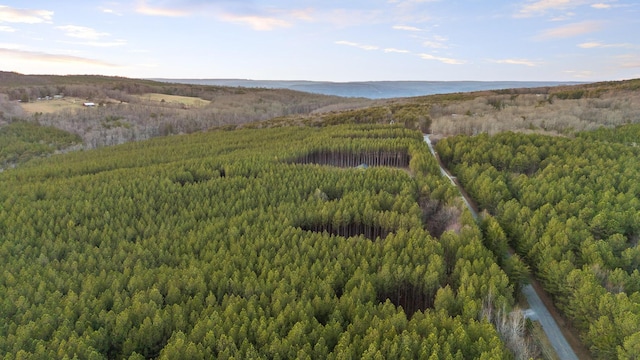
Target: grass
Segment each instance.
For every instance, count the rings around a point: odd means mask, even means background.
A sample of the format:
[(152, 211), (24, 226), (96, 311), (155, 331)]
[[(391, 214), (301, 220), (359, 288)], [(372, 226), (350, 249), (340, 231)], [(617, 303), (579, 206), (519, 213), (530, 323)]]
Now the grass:
[(171, 95), (156, 93), (147, 93), (149, 94), (139, 95), (142, 100), (157, 102), (164, 102), (172, 104), (183, 104), (190, 107), (203, 107), (209, 104), (210, 101), (195, 97), (181, 96), (175, 95)]
[[(83, 107), (84, 99), (72, 97), (66, 97), (62, 99), (38, 100), (26, 103), (20, 103), (20, 104), (24, 111), (31, 114), (38, 113), (54, 113), (69, 109), (79, 109)], [(157, 102), (159, 106), (161, 103), (172, 104), (177, 104), (189, 107), (199, 108), (208, 105), (210, 101), (194, 97), (161, 94), (159, 93), (150, 93), (148, 94), (140, 95), (138, 96), (141, 100), (149, 102)]]
[(84, 100), (78, 98), (66, 97), (62, 99), (42, 100), (38, 100), (26, 103), (19, 103), (25, 112), (30, 113), (53, 113), (68, 109), (75, 109), (82, 108)]

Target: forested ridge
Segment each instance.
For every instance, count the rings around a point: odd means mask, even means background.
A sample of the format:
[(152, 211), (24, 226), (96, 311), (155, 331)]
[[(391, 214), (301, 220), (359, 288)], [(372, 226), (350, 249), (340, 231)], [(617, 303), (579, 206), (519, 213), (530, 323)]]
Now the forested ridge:
[[(459, 205), (455, 189), (439, 175), (439, 170), (420, 133), (397, 126), (360, 125), (319, 128), (289, 127), (254, 130), (219, 131), (168, 137), (33, 160), (0, 175), (0, 256), (4, 261), (0, 276), (0, 350), (3, 358), (240, 358), (357, 358), (510, 359), (515, 354), (507, 331), (498, 332), (494, 325), (513, 308), (516, 283), (497, 264), (499, 257), (485, 247), (484, 232)], [(408, 167), (372, 166), (366, 169), (299, 163), (308, 154), (323, 152), (348, 155), (398, 152), (409, 156)], [(433, 215), (453, 226), (442, 234), (431, 234), (428, 222)]]
[(511, 245), (530, 265), (558, 307), (580, 333), (582, 339), (596, 359), (636, 359), (640, 351), (640, 248), (637, 243), (640, 236), (640, 170), (638, 140), (640, 125), (635, 124), (580, 133), (571, 138), (511, 133), (493, 135), (459, 136), (442, 139), (436, 147), (440, 156), (479, 205), (493, 214), (504, 230)]

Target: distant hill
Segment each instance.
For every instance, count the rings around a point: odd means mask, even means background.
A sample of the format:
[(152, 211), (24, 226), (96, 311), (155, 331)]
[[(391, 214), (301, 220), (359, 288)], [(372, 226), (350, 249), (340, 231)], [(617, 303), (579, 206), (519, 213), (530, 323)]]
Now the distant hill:
[(377, 81), (355, 82), (333, 82), (262, 80), (228, 79), (170, 79), (156, 78), (155, 81), (189, 84), (255, 88), (287, 89), (312, 93), (345, 97), (357, 97), (375, 99), (421, 96), (428, 95), (518, 88), (534, 88), (565, 85), (573, 85), (584, 84), (579, 82), (531, 81)]
[[(50, 126), (80, 136), (85, 149), (143, 140), (158, 136), (191, 133), (217, 128), (233, 129), (243, 127), (260, 128), (278, 126), (320, 126), (361, 123), (399, 124), (443, 137), (460, 134), (496, 133), (504, 131), (529, 131), (569, 135), (574, 132), (640, 121), (640, 79), (571, 85), (558, 82), (454, 82), (397, 81), (344, 83), (302, 81), (200, 80), (163, 79), (154, 80), (85, 75), (62, 76), (48, 75), (27, 75), (0, 71), (0, 126), (19, 120)], [(6, 156), (15, 157), (24, 152), (21, 146)], [(82, 107), (84, 101), (96, 104), (95, 108)], [(38, 147), (40, 140), (36, 139), (29, 146)], [(325, 95), (320, 92), (338, 94), (342, 96)]]

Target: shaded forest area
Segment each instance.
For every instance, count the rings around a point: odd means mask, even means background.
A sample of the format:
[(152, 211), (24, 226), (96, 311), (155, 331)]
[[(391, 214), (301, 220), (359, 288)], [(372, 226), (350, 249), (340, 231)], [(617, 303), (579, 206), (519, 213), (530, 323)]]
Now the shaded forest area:
[(340, 167), (356, 167), (361, 166), (365, 167), (374, 166), (385, 166), (401, 168), (409, 168), (409, 155), (405, 152), (391, 152), (382, 150), (377, 152), (358, 152), (354, 153), (342, 152), (335, 152), (319, 151), (304, 155), (292, 162), (303, 164), (309, 164), (328, 165)]
[(336, 226), (332, 223), (307, 224), (299, 226), (302, 230), (321, 233), (324, 232), (335, 235), (345, 237), (353, 237), (361, 235), (370, 240), (377, 240), (386, 238), (392, 231), (392, 229), (385, 229), (379, 226), (364, 224), (357, 222), (348, 223), (338, 222), (340, 220), (336, 220)]

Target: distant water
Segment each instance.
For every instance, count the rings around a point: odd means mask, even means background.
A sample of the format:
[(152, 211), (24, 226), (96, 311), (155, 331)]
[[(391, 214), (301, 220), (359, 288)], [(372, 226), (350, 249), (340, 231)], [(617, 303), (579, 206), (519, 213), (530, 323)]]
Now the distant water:
[(420, 96), (438, 94), (518, 88), (530, 88), (582, 84), (578, 82), (530, 81), (378, 81), (356, 82), (334, 82), (300, 81), (260, 80), (226, 79), (156, 79), (151, 80), (166, 82), (190, 84), (256, 88), (266, 88), (287, 89), (312, 93), (345, 97), (359, 97), (373, 99)]

